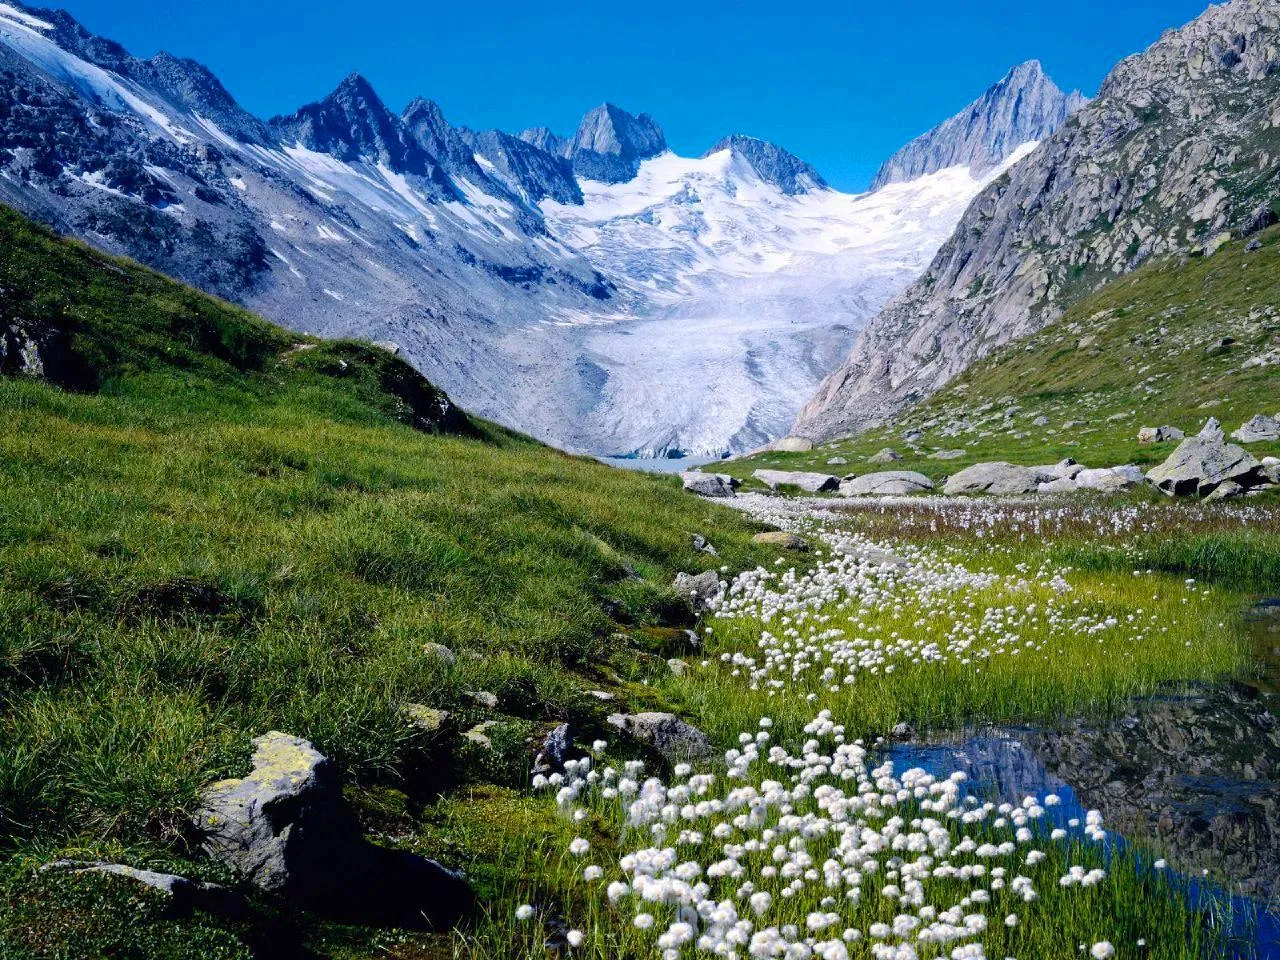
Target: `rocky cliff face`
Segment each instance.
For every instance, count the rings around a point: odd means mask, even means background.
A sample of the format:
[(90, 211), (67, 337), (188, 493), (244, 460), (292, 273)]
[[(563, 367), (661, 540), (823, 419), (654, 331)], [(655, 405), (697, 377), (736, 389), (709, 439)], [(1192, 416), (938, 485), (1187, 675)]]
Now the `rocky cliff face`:
[(848, 434), (892, 419), (903, 408), (933, 392), (995, 346), (1048, 324), (1068, 306), (1115, 276), (1161, 255), (1209, 255), (1231, 231), (1245, 229), (1260, 208), (1280, 200), (1280, 110), (1276, 106), (1280, 83), (1280, 0), (1236, 0), (1209, 10), (1183, 29), (1167, 33), (1145, 53), (1124, 60), (1110, 74), (1099, 94), (1024, 161), (978, 196), (925, 274), (866, 327), (845, 364), (830, 376), (799, 418), (792, 432), (817, 440)]
[(777, 145), (756, 138), (740, 135), (723, 138), (707, 152), (704, 157), (726, 150), (731, 151), (745, 160), (762, 180), (775, 186), (785, 194), (791, 196), (827, 189), (828, 185), (815, 168)]
[(608, 183), (626, 182), (634, 178), (642, 161), (663, 153), (667, 148), (664, 134), (658, 124), (647, 113), (634, 116), (611, 104), (607, 103), (587, 113), (566, 150), (578, 177)]
[(884, 164), (872, 184), (873, 191), (890, 183), (905, 181), (955, 166), (966, 166), (980, 174), (997, 166), (1024, 143), (1046, 139), (1088, 100), (1077, 92), (1066, 94), (1046, 75), (1039, 61), (1031, 60), (1018, 66), (962, 111), (907, 145)]

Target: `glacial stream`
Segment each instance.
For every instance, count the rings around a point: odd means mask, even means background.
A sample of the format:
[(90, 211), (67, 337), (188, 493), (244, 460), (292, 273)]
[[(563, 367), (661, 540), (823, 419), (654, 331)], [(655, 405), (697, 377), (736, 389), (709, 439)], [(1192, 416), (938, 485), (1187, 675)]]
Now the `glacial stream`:
[(920, 743), (896, 744), (890, 750), (897, 770), (917, 766), (938, 774), (960, 769), (969, 775), (974, 793), (989, 799), (1015, 803), (1028, 795), (1058, 794), (1064, 802), (1053, 810), (1054, 820), (1083, 819), (1088, 809), (1100, 809), (1115, 844), (1135, 846), (1149, 865), (1163, 859), (1186, 880), (1189, 896), (1204, 910), (1207, 922), (1225, 924), (1231, 931), (1232, 953), (1243, 960), (1280, 960), (1280, 704), (1280, 599), (1264, 601), (1250, 610), (1248, 627), (1257, 652), (1255, 673), (1246, 680), (1195, 686), (1179, 693), (1132, 701), (1122, 716), (1103, 724), (1069, 720), (1057, 726), (986, 729)]

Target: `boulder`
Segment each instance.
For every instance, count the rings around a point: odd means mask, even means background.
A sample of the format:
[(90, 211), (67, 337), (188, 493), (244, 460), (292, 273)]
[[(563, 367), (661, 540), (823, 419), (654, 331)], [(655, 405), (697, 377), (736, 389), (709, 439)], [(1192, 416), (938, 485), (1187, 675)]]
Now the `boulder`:
[(1267, 458), (1263, 463), (1259, 471), (1261, 479), (1270, 484), (1280, 484), (1280, 462), (1273, 458)]
[(826, 465), (835, 465), (840, 466), (847, 465), (849, 461), (843, 457), (834, 457), (827, 460)]
[(445, 728), (449, 721), (451, 715), (446, 711), (436, 709), (420, 703), (407, 703), (404, 708), (404, 712), (409, 721), (416, 731), (421, 734), (435, 734)]
[(977, 464), (959, 472), (950, 478), (944, 487), (944, 493), (949, 496), (971, 494), (1015, 495), (1036, 492), (1040, 483), (1033, 469), (1002, 462)]
[(829, 492), (838, 489), (840, 483), (839, 478), (825, 474), (806, 472), (796, 472), (759, 469), (753, 472), (753, 477), (766, 484), (772, 490), (776, 490), (780, 486), (794, 486), (811, 493)]
[(1146, 479), (1145, 473), (1136, 465), (1129, 464), (1111, 467), (1112, 472), (1130, 481), (1136, 486), (1144, 483)]
[(772, 446), (773, 451), (784, 452), (801, 453), (810, 452), (813, 448), (813, 442), (807, 439), (798, 437), (786, 437), (775, 442)]
[(258, 888), (327, 917), (344, 922), (435, 929), (451, 926), (470, 910), (475, 898), (463, 878), (437, 863), (411, 853), (378, 847), (364, 839), (353, 811), (346, 804), (336, 766), (307, 741), (275, 731), (255, 739), (251, 771), (246, 777), (217, 782), (203, 790), (195, 820), (207, 853)]
[(1177, 440), (1177, 442), (1185, 438), (1184, 432), (1175, 427), (1165, 425), (1160, 427), (1142, 427), (1138, 435), (1138, 441), (1143, 444), (1157, 443)]
[(930, 455), (931, 459), (946, 461), (958, 459), (965, 456), (965, 451), (957, 449), (955, 450), (940, 450)]
[(735, 491), (741, 482), (734, 478), (721, 474), (710, 474), (697, 471), (687, 471), (680, 474), (685, 490), (704, 497), (715, 498), (732, 498), (736, 496)]
[(608, 717), (608, 723), (635, 739), (650, 746), (659, 754), (671, 763), (709, 758), (713, 752), (709, 739), (703, 732), (672, 714), (668, 713), (649, 712), (637, 714), (614, 714)]
[(1207, 421), (1198, 435), (1198, 439), (1209, 441), (1223, 442), (1226, 439), (1219, 420), (1214, 417), (1210, 417)]
[(1227, 481), (1234, 481), (1248, 487), (1256, 481), (1260, 467), (1258, 461), (1240, 447), (1200, 436), (1184, 440), (1166, 461), (1148, 473), (1147, 480), (1170, 496), (1197, 494), (1205, 496)]
[(1078, 488), (1107, 493), (1117, 493), (1133, 489), (1141, 480), (1135, 481), (1131, 476), (1118, 473), (1114, 469), (1087, 469), (1080, 472), (1074, 479)]
[(1077, 492), (1078, 488), (1076, 481), (1068, 477), (1060, 477), (1052, 480), (1040, 482), (1037, 489), (1037, 493), (1045, 493), (1049, 494)]
[(771, 531), (758, 534), (753, 537), (753, 542), (762, 545), (778, 547), (782, 549), (798, 552), (807, 552), (810, 548), (809, 542), (794, 534), (783, 531)]
[(874, 455), (868, 458), (867, 462), (875, 464), (884, 464), (900, 461), (904, 458), (901, 454), (891, 448), (884, 448)]
[(1280, 420), (1266, 415), (1256, 415), (1232, 434), (1232, 438), (1241, 443), (1270, 442), (1280, 440)]
[(1208, 495), (1205, 498), (1205, 502), (1217, 502), (1237, 498), (1243, 496), (1246, 492), (1245, 488), (1239, 484), (1233, 481), (1226, 481), (1221, 484)]
[(915, 494), (934, 490), (934, 484), (924, 474), (908, 471), (890, 471), (872, 474), (844, 481), (840, 486), (840, 493), (845, 496), (882, 496)]
[(676, 592), (688, 599), (695, 613), (702, 614), (711, 608), (715, 599), (723, 591), (718, 573), (712, 569), (699, 574), (693, 575), (682, 572), (677, 574), (672, 585)]
[(691, 544), (696, 551), (706, 553), (712, 556), (718, 556), (717, 550), (707, 539), (703, 534), (693, 534), (691, 538)]

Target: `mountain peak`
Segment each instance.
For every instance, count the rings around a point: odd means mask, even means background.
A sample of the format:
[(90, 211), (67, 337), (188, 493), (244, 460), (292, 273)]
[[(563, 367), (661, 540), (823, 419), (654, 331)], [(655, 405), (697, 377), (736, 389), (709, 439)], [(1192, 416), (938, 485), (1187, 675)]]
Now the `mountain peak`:
[(953, 166), (968, 166), (979, 176), (997, 166), (1027, 142), (1042, 140), (1051, 134), (1088, 100), (1078, 92), (1065, 94), (1045, 72), (1040, 60), (1031, 59), (1015, 66), (981, 96), (962, 111), (907, 145), (884, 164), (872, 184), (873, 191), (890, 183), (912, 180)]
[(291, 140), (317, 152), (329, 154), (347, 162), (370, 160), (381, 163), (398, 172), (432, 175), (434, 164), (403, 123), (386, 106), (367, 79), (353, 71), (322, 101), (304, 106), (292, 116), (274, 118), (270, 124), (285, 141)]
[(624, 182), (634, 178), (641, 161), (659, 155), (667, 150), (664, 133), (655, 120), (647, 114), (634, 115), (613, 104), (606, 102), (585, 115), (567, 149), (579, 176), (587, 179), (613, 183)]
[(724, 138), (715, 144), (703, 157), (728, 149), (748, 163), (761, 179), (775, 186), (785, 194), (792, 196), (827, 189), (828, 185), (815, 168), (776, 144), (746, 135), (736, 134)]

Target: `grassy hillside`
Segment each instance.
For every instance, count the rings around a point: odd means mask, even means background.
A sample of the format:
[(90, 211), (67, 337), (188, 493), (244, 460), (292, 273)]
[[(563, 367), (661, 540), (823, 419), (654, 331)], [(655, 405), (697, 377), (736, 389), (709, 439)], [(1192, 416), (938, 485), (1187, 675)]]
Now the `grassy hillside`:
[[(1255, 414), (1280, 414), (1280, 230), (1263, 234), (1261, 250), (1248, 251), (1245, 240), (1228, 244), (1212, 257), (1153, 264), (1113, 282), (1036, 335), (1005, 345), (891, 426), (805, 454), (764, 454), (727, 465), (727, 471), (745, 477), (761, 466), (842, 471), (825, 461), (844, 456), (850, 471), (864, 473), (877, 469), (912, 469), (939, 479), (975, 462), (1002, 460), (1026, 464), (1052, 463), (1069, 456), (1092, 466), (1160, 463), (1177, 444), (1139, 445), (1139, 427), (1172, 425), (1192, 434), (1212, 415), (1230, 432)], [(906, 458), (893, 467), (869, 467), (864, 460), (889, 445)], [(1250, 446), (1256, 456), (1280, 453), (1280, 444)], [(906, 446), (905, 432), (920, 430), (919, 453)], [(937, 451), (962, 451), (955, 459), (934, 459)]]
[[(5, 361), (12, 373), (18, 336), (41, 344), (46, 377), (0, 376), (0, 894), (0, 956), (239, 956), (246, 941), (190, 927), (179, 948), (159, 926), (153, 943), (132, 926), (138, 893), (108, 903), (84, 881), (34, 880), (28, 866), (59, 851), (179, 866), (192, 854), (186, 814), (203, 784), (243, 769), (251, 737), (273, 728), (307, 738), (341, 763), (355, 800), (373, 822), (401, 822), (409, 804), (451, 784), (524, 781), (532, 735), (569, 717), (591, 731), (618, 706), (654, 704), (643, 681), (666, 664), (657, 653), (689, 613), (667, 586), (676, 572), (763, 561), (747, 520), (680, 492), (679, 484), (572, 458), (460, 413), (403, 362), (370, 345), (304, 339), (134, 265), (62, 240), (0, 209), (0, 309), (11, 327)], [(454, 718), (443, 735), (425, 736), (404, 711), (410, 703), (448, 710)], [(457, 731), (491, 718), (494, 752), (470, 752)], [(454, 665), (423, 652), (426, 643), (444, 644), (459, 655)], [(692, 548), (692, 535), (705, 534), (720, 551), (718, 559)], [(467, 691), (496, 693), (497, 710), (478, 707)], [(606, 706), (585, 691), (610, 689), (620, 701)]]

